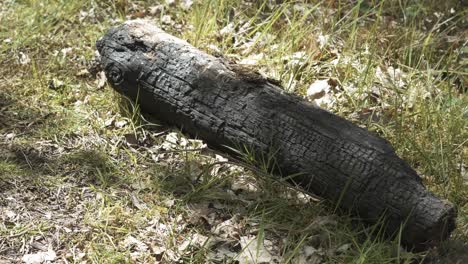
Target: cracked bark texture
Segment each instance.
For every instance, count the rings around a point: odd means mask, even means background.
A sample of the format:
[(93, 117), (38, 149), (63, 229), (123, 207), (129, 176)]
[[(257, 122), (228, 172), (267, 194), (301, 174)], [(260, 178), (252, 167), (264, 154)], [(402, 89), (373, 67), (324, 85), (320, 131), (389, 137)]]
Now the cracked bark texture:
[(397, 234), (402, 226), (402, 243), (415, 250), (424, 249), (446, 239), (455, 226), (456, 211), (451, 204), (438, 198), (426, 190), (416, 172), (404, 161), (398, 157), (388, 142), (340, 117), (310, 104), (295, 96), (287, 94), (278, 86), (261, 77), (251, 78), (256, 74), (245, 74), (235, 69), (221, 59), (206, 54), (182, 40), (168, 34), (148, 22), (134, 19), (111, 29), (96, 44), (101, 57), (101, 63), (111, 85), (119, 92), (138, 102), (144, 111), (169, 124), (175, 125), (187, 133), (205, 140), (211, 147), (221, 149), (225, 146), (236, 147), (246, 145), (258, 153), (274, 153), (278, 174), (284, 176), (301, 173), (292, 180), (306, 190), (330, 200), (345, 210), (350, 210), (369, 223), (375, 223), (385, 214), (385, 228), (387, 235)]

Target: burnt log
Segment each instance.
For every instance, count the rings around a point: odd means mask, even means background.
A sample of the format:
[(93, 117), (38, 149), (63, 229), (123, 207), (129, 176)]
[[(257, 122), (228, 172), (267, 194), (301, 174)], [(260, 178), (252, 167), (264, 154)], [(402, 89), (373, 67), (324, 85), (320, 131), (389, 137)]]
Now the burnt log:
[(367, 223), (376, 223), (384, 216), (386, 233), (391, 236), (401, 232), (401, 243), (412, 249), (424, 249), (448, 238), (455, 225), (456, 212), (453, 205), (436, 197), (425, 188), (420, 177), (404, 160), (400, 159), (387, 141), (352, 123), (323, 109), (316, 107), (296, 96), (285, 93), (278, 84), (261, 75), (202, 52), (184, 41), (168, 34), (148, 22), (135, 20), (110, 29), (96, 44), (101, 57), (101, 64), (111, 85), (120, 93), (138, 102), (142, 110), (169, 124), (177, 126), (187, 133), (205, 140), (212, 148), (228, 150), (224, 146), (236, 147), (247, 146), (256, 152), (266, 155), (274, 153), (277, 175), (298, 175), (292, 180), (306, 191), (314, 193), (334, 203), (344, 210), (354, 212)]

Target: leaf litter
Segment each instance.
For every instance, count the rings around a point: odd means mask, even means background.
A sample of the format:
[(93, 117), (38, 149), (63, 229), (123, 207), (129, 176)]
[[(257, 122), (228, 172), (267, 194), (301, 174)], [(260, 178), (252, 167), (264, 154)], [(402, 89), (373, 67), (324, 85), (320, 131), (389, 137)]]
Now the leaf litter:
[[(259, 206), (258, 201), (269, 202), (262, 192), (262, 180), (244, 167), (227, 163), (230, 159), (207, 151), (204, 141), (184, 137), (177, 131), (132, 131), (133, 121), (112, 112), (108, 112), (95, 119), (106, 135), (99, 134), (94, 128), (77, 136), (70, 134), (68, 139), (60, 142), (48, 141), (34, 141), (34, 148), (46, 162), (38, 162), (27, 150), (23, 156), (29, 167), (45, 179), (51, 171), (59, 171), (56, 166), (67, 166), (64, 182), (59, 185), (49, 183), (39, 188), (27, 178), (2, 184), (0, 237), (10, 239), (0, 244), (0, 252), (13, 257), (9, 260), (30, 263), (44, 263), (61, 260), (81, 261), (92, 257), (95, 250), (86, 246), (86, 240), (115, 236), (116, 241), (109, 239), (116, 252), (130, 252), (131, 261), (140, 262), (147, 260), (164, 263), (183, 262), (186, 257), (204, 250), (209, 261), (220, 262), (230, 259), (242, 263), (278, 263), (284, 260), (285, 234), (273, 228), (261, 232), (261, 224), (246, 217), (252, 206)], [(379, 66), (374, 69), (372, 85), (361, 87), (353, 79), (341, 83), (344, 65), (349, 65), (358, 76), (366, 72), (367, 60), (343, 53), (341, 40), (317, 30), (315, 40), (322, 56), (331, 56), (320, 63), (311, 65), (309, 56), (303, 51), (295, 51), (283, 56), (280, 63), (287, 69), (309, 68), (318, 75), (312, 80), (291, 75), (287, 86), (289, 91), (300, 91), (306, 99), (330, 110), (348, 104), (347, 96), (356, 94), (364, 100), (373, 98), (380, 102), (397, 94), (399, 89), (408, 89), (409, 72), (394, 66)], [(93, 174), (120, 173), (101, 164), (92, 164), (86, 168), (77, 167), (64, 161), (54, 165), (53, 159), (74, 156), (79, 149), (101, 149), (109, 151), (109, 160), (133, 160), (125, 174), (139, 173), (135, 167), (150, 168), (155, 161), (168, 171), (159, 171), (152, 176), (123, 184), (122, 190), (107, 188), (103, 194), (96, 183), (83, 176), (89, 168)], [(237, 24), (229, 23), (216, 34), (222, 37), (234, 37), (233, 47), (236, 54), (226, 54), (227, 57), (239, 58), (237, 63), (261, 66), (267, 55), (259, 50), (280, 48), (274, 46), (275, 36), (268, 34), (248, 34), (252, 26), (247, 20)], [(293, 259), (295, 263), (325, 263), (326, 257), (338, 255), (353, 249), (351, 243), (342, 243), (331, 249), (310, 239), (300, 247)], [(166, 10), (179, 4), (185, 11), (193, 7), (193, 1), (172, 1), (144, 9), (133, 4), (128, 7), (135, 16), (160, 16), (163, 27), (183, 28), (177, 17)], [(164, 184), (171, 181), (188, 186), (189, 190), (200, 188), (206, 192), (199, 197), (187, 198), (188, 190), (179, 195), (170, 188), (162, 201), (145, 192), (154, 189), (153, 184)], [(338, 224), (333, 215), (315, 217), (306, 228), (322, 241), (326, 241), (322, 229), (332, 228)], [(283, 189), (279, 195), (293, 204), (306, 205), (316, 201), (306, 194)], [(94, 79), (93, 87), (98, 90), (105, 87), (106, 80), (102, 71), (93, 72), (86, 69), (77, 73), (81, 78), (91, 74)], [(8, 150), (23, 137), (17, 131), (1, 133)], [(99, 15), (94, 8), (79, 13), (79, 21), (100, 21)], [(420, 96), (432, 96), (437, 90), (415, 91), (406, 101), (409, 107)], [(320, 13), (326, 13), (323, 23), (328, 23), (327, 19), (335, 10), (320, 7), (310, 14), (310, 19)], [(24, 51), (18, 53), (17, 62), (24, 66), (31, 64), (30, 55)], [(73, 48), (65, 47), (56, 53), (65, 58), (78, 51)], [(106, 204), (123, 217), (107, 215), (99, 204)], [(262, 73), (276, 77), (281, 69), (262, 67)], [(214, 181), (208, 191), (193, 181)], [(311, 8), (305, 4), (294, 4), (293, 9), (303, 12)], [(83, 100), (75, 106), (86, 114), (88, 101)], [(66, 246), (66, 241), (74, 241), (73, 249)], [(357, 115), (374, 109), (360, 109)], [(154, 144), (145, 144), (147, 138), (152, 138)], [(211, 50), (220, 51), (216, 45), (211, 45)], [(123, 226), (131, 230), (117, 232)], [(16, 160), (16, 157), (5, 156), (9, 160)], [(202, 195), (214, 195), (208, 200)], [(383, 105), (375, 111), (386, 110)], [(10, 37), (4, 43), (11, 43)], [(363, 55), (370, 55), (366, 49)]]

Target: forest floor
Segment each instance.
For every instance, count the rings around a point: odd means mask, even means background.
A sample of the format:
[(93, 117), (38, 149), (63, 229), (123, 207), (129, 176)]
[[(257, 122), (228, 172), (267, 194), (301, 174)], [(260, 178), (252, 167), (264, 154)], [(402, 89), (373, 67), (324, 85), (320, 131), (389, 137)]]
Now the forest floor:
[[(464, 1), (395, 1), (311, 1), (171, 0), (163, 1), (111, 0), (107, 1), (23, 0), (2, 0), (0, 6), (0, 263), (360, 263), (468, 263), (468, 101), (466, 96), (468, 80), (468, 9)], [(222, 162), (229, 158), (209, 150), (201, 140), (186, 137), (176, 129), (145, 120), (139, 113), (131, 110), (130, 103), (112, 90), (96, 63), (95, 43), (110, 27), (135, 18), (147, 18), (172, 34), (207, 52), (253, 68), (270, 77), (281, 81), (286, 92), (293, 93), (376, 133), (390, 141), (400, 155), (418, 171), (428, 189), (455, 204), (458, 209), (457, 227), (450, 239), (437, 248), (417, 253), (407, 251), (399, 245), (398, 239), (387, 239), (371, 234), (377, 227), (364, 226), (353, 217), (339, 213), (326, 202), (274, 181), (269, 177), (243, 166)], [(195, 178), (201, 178), (201, 183), (193, 184)]]

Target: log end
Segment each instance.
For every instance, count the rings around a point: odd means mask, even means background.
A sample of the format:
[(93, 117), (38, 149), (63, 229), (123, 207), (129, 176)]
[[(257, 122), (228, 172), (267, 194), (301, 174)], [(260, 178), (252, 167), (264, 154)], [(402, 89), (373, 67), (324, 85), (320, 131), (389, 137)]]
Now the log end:
[(415, 209), (413, 222), (404, 229), (402, 244), (409, 249), (415, 251), (423, 251), (439, 245), (443, 241), (449, 238), (450, 234), (456, 227), (456, 221), (457, 211), (453, 204), (442, 200), (429, 193), (427, 197), (421, 201)]

